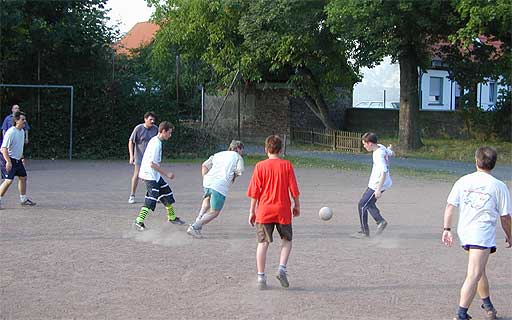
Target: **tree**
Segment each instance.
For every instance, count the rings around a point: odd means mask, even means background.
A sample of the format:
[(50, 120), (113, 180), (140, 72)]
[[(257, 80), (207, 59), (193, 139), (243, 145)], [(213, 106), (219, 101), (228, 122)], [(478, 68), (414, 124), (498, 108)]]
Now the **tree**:
[(238, 68), (246, 81), (252, 82), (271, 81), (288, 81), (304, 100), (313, 113), (329, 128), (339, 128), (343, 124), (334, 122), (329, 111), (328, 101), (336, 96), (335, 87), (351, 88), (356, 80), (356, 75), (346, 58), (340, 42), (333, 36), (325, 22), (325, 1), (249, 0), (168, 0), (164, 5), (156, 0), (146, 0), (156, 7), (155, 18), (162, 27), (156, 39), (157, 57), (161, 62), (172, 47), (176, 47), (185, 61), (197, 60), (208, 66), (213, 73), (204, 72), (204, 80), (218, 88), (227, 86)]
[(335, 33), (340, 41), (349, 49), (350, 57), (355, 60), (358, 67), (365, 66), (371, 67), (380, 62), (384, 56), (391, 56), (393, 62), (398, 61), (400, 68), (400, 105), (399, 128), (399, 147), (405, 151), (416, 149), (422, 146), (418, 117), (419, 113), (418, 68), (425, 69), (429, 66), (431, 58), (431, 47), (441, 41), (446, 41), (449, 35), (458, 29), (458, 21), (452, 1), (440, 0), (422, 1), (412, 0), (398, 0), (394, 1), (378, 0), (332, 0), (327, 6), (327, 23)]

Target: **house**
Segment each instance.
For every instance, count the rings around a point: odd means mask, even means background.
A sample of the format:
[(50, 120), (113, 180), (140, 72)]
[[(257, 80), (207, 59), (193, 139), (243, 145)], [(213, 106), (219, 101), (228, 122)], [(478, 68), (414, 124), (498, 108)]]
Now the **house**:
[[(450, 79), (449, 74), (449, 68), (439, 56), (433, 56), (431, 67), (424, 71), (419, 70), (419, 77), (418, 82), (419, 92), (420, 110), (453, 111), (457, 108), (458, 101), (462, 94), (461, 89), (457, 82)], [(399, 65), (391, 63), (391, 59), (386, 57), (381, 64), (372, 69), (364, 68), (361, 71), (363, 75), (363, 81), (354, 86), (353, 106), (362, 101), (387, 101), (385, 102), (399, 100), (400, 76)], [(500, 85), (498, 81), (486, 79), (486, 81), (477, 85), (477, 104), (484, 110), (488, 110), (495, 105), (499, 97), (500, 90), (504, 89), (510, 91), (511, 88)], [(365, 81), (365, 77), (371, 79), (370, 81)]]
[(146, 46), (152, 42), (156, 32), (161, 28), (157, 25), (147, 21), (145, 22), (140, 22), (135, 24), (119, 41), (114, 44), (114, 49), (118, 55), (122, 55), (131, 56), (132, 49), (136, 49), (142, 46)]

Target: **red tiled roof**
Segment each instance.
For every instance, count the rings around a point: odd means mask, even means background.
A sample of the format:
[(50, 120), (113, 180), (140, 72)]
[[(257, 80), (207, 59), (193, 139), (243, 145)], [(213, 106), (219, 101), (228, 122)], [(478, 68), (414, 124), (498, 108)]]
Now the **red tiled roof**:
[[(482, 35), (477, 38), (483, 44), (494, 47), (495, 51), (493, 55), (490, 57), (493, 61), (503, 55), (502, 42), (492, 37), (488, 37), (484, 35)], [(440, 42), (432, 46), (431, 45), (431, 49), (433, 54), (433, 58), (442, 59), (444, 58), (443, 48), (451, 47), (452, 45), (451, 43), (446, 41), (447, 42)], [(472, 52), (474, 49), (474, 45), (470, 45), (466, 48), (459, 48), (459, 50), (462, 55), (466, 55), (471, 56)], [(475, 58), (470, 57), (471, 61)]]
[(123, 36), (123, 38), (114, 44), (114, 49), (118, 54), (122, 54), (130, 56), (131, 54), (130, 50), (138, 48), (142, 46), (148, 45), (153, 40), (155, 33), (161, 28), (157, 25), (146, 21), (147, 22), (140, 22), (134, 25), (130, 31)]

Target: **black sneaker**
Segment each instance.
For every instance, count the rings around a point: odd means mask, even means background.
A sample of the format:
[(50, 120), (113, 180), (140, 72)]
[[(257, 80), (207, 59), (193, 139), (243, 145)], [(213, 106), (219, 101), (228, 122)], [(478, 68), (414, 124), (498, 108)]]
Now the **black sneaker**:
[(34, 206), (37, 204), (31, 200), (28, 197), (26, 200), (20, 203), (23, 206)]
[(453, 320), (469, 320), (473, 318), (471, 317), (468, 313), (466, 318), (460, 318), (458, 315), (453, 318)]
[(184, 222), (180, 217), (176, 217), (174, 220), (170, 220), (169, 218), (169, 222), (176, 225), (183, 225), (185, 224), (185, 220)]
[(138, 230), (139, 231), (144, 231), (146, 228), (143, 222), (139, 222), (135, 221), (133, 224), (134, 228)]
[(375, 234), (378, 235), (380, 235), (384, 230), (387, 226), (388, 224), (386, 220), (382, 220), (381, 222), (377, 224), (377, 229)]

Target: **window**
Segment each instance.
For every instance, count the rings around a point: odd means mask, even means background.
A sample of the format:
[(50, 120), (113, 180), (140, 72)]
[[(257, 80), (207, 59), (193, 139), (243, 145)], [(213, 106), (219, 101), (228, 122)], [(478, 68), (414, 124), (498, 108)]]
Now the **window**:
[(442, 104), (442, 93), (443, 78), (439, 77), (430, 77), (430, 83), (429, 100), (429, 104)]
[(490, 103), (494, 103), (496, 102), (497, 92), (497, 87), (496, 82), (490, 82), (489, 85), (489, 101)]

